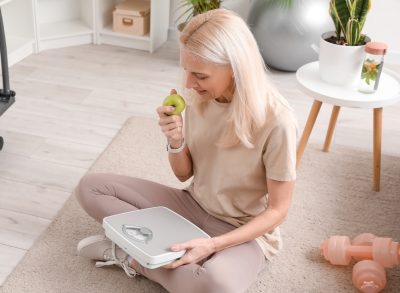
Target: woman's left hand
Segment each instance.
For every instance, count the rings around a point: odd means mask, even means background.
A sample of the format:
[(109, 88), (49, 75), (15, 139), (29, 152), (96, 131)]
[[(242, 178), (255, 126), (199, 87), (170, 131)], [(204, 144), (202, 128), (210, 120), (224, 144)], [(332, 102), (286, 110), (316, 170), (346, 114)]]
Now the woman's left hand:
[(193, 263), (197, 263), (202, 260), (206, 258), (212, 254), (216, 252), (216, 248), (214, 242), (212, 238), (200, 238), (194, 239), (180, 244), (176, 244), (171, 247), (171, 251), (179, 251), (186, 250), (186, 253), (179, 259), (171, 263), (162, 267), (169, 269), (173, 269), (186, 264)]

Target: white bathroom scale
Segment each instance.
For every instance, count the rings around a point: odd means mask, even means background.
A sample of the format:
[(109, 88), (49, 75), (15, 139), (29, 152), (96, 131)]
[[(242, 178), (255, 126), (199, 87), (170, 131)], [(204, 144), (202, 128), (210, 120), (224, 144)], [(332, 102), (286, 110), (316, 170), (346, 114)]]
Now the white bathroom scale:
[(169, 249), (173, 245), (197, 238), (210, 238), (210, 236), (188, 220), (171, 210), (165, 207), (152, 207), (105, 217), (103, 220), (103, 226), (107, 237), (143, 266), (152, 269), (168, 264), (181, 257), (185, 254), (185, 251), (174, 252)]

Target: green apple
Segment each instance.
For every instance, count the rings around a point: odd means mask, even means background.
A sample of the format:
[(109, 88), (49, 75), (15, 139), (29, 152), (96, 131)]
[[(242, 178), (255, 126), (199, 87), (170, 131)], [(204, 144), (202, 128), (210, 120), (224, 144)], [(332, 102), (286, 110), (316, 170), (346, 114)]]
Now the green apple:
[(181, 95), (175, 94), (171, 94), (164, 99), (163, 104), (165, 106), (172, 106), (176, 109), (172, 112), (166, 113), (168, 115), (177, 115), (181, 113), (184, 109), (186, 105), (186, 104), (184, 100)]

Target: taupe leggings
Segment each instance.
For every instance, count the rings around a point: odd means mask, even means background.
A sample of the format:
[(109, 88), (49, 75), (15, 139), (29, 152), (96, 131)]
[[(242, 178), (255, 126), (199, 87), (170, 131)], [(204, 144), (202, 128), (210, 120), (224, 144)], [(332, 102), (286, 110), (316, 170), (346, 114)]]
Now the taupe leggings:
[[(236, 228), (235, 227), (210, 215), (202, 209), (187, 191), (173, 188), (146, 180), (113, 174), (89, 174), (82, 178), (76, 190), (76, 196), (80, 204), (87, 213), (96, 220), (101, 223), (104, 217), (119, 213), (156, 206), (165, 206), (178, 213), (198, 226), (212, 237), (223, 234)], [(217, 253), (201, 264), (190, 264), (181, 266), (175, 269), (167, 269), (163, 268), (151, 269), (139, 266), (138, 272), (149, 279), (158, 283), (170, 292), (177, 293), (225, 293), (245, 292), (255, 280), (258, 274), (265, 266), (265, 258), (259, 245), (254, 240), (246, 243), (228, 248)]]

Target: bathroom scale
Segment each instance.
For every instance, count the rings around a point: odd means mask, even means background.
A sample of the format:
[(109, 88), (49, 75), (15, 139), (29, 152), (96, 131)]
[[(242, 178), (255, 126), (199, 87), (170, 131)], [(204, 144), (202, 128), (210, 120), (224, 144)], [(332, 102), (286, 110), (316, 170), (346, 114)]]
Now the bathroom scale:
[(210, 238), (210, 236), (198, 227), (180, 215), (165, 207), (160, 206), (132, 211), (105, 217), (103, 220), (103, 227), (105, 230), (105, 235), (144, 267), (152, 269), (168, 264), (181, 257), (185, 254), (185, 250), (176, 252), (171, 251), (170, 247), (174, 244), (180, 243), (197, 238)]

